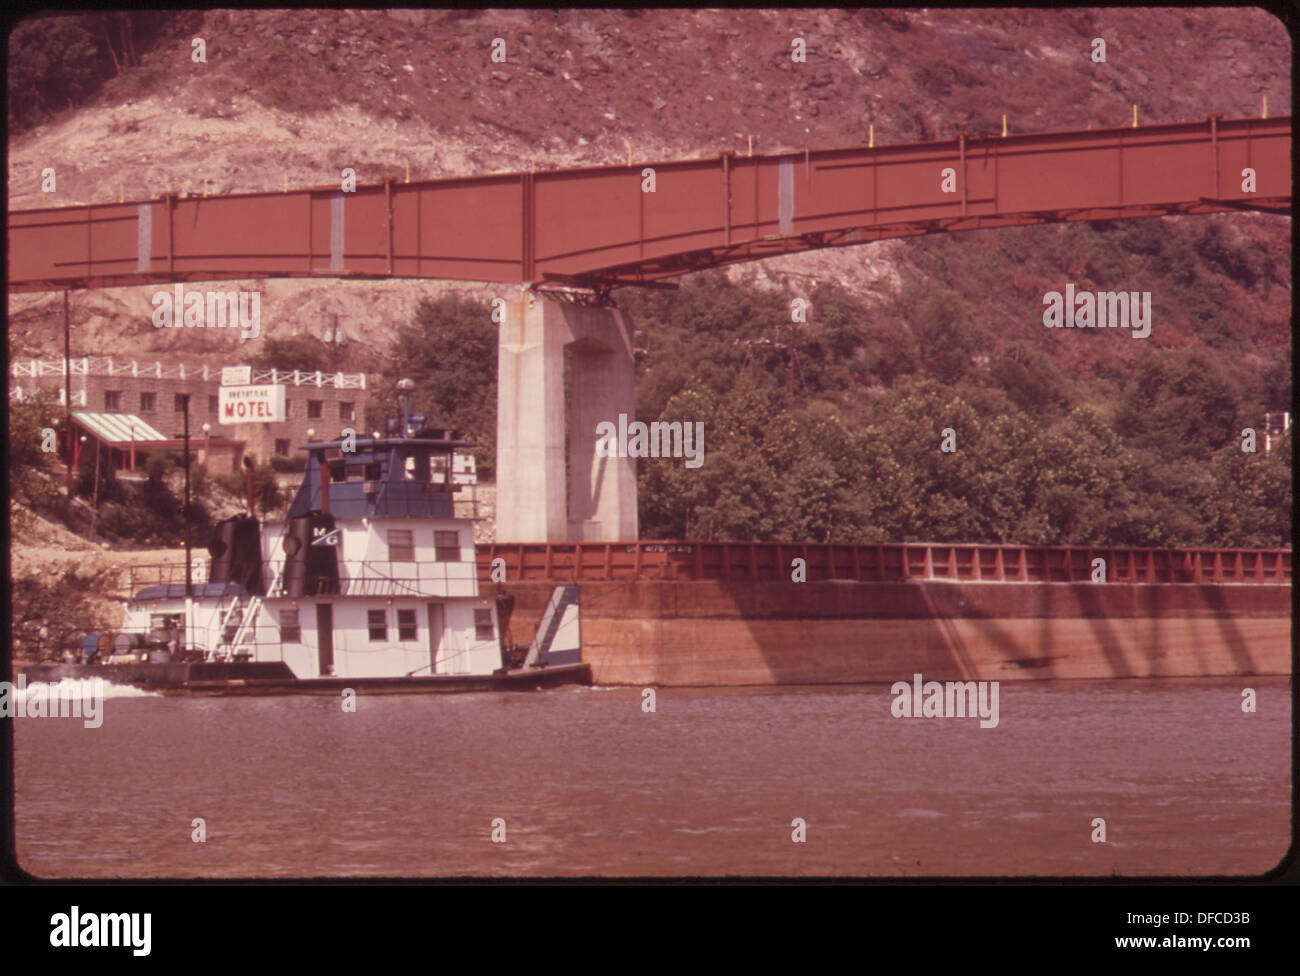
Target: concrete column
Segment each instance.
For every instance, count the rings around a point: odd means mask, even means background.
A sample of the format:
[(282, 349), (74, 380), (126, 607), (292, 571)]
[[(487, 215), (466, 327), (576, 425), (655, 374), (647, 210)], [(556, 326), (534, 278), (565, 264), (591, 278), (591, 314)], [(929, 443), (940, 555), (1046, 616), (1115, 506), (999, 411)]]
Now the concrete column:
[(635, 420), (635, 378), (630, 329), (624, 315), (617, 309), (557, 304), (557, 313), (563, 315), (571, 337), (569, 431), (568, 539), (572, 541), (634, 541), (638, 538), (636, 471), (635, 458), (596, 457), (597, 424), (608, 421), (618, 427), (620, 413), (630, 422)]
[(547, 311), (552, 304), (532, 294), (506, 302), (505, 316), (499, 327), (496, 538), (501, 541), (518, 542), (566, 541), (567, 535), (564, 456), (563, 323), (547, 322)]
[[(508, 303), (499, 333), (497, 480), (497, 539), (506, 542), (615, 541), (637, 539), (635, 459), (595, 457), (596, 425), (603, 420), (618, 424), (620, 412), (631, 420), (636, 412), (630, 329), (618, 310), (567, 304), (530, 294)], [(564, 368), (565, 347), (571, 349), (568, 472), (566, 479)]]

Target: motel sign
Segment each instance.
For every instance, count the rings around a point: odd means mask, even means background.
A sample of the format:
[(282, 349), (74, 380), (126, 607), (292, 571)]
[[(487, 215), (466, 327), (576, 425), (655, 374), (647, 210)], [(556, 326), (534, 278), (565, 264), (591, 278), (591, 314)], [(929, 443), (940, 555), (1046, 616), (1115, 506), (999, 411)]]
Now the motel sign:
[(257, 386), (225, 386), (219, 390), (219, 412), (218, 423), (231, 424), (256, 422), (269, 423), (286, 421), (286, 387), (282, 385), (261, 385)]

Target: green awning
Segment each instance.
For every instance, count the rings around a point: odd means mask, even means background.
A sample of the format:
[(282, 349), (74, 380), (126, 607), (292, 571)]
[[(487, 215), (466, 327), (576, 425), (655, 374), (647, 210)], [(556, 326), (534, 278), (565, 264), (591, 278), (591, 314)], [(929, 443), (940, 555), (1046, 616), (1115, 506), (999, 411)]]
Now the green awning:
[(105, 444), (129, 444), (132, 440), (136, 442), (165, 441), (170, 440), (136, 415), (117, 413), (87, 412), (72, 412), (73, 419)]

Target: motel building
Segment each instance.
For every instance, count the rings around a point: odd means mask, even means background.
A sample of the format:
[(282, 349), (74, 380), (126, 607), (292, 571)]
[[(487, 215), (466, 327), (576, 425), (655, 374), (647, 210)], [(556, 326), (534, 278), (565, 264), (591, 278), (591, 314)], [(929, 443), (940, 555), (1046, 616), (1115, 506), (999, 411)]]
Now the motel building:
[(362, 436), (368, 403), (366, 375), (155, 362), (149, 363), (105, 357), (85, 357), (69, 360), (15, 360), (11, 365), (9, 397), (20, 402), (45, 389), (53, 394), (59, 405), (66, 405), (65, 368), (71, 379), (71, 436), (62, 413), (52, 419), (61, 460), (77, 465), (83, 452), (99, 446), (104, 461), (120, 473), (140, 469), (152, 451), (182, 452), (186, 399), (188, 403), (191, 454), (215, 475), (238, 470), (246, 454), (259, 464), (273, 457), (301, 457), (296, 449), (308, 440), (339, 436), (349, 427)]

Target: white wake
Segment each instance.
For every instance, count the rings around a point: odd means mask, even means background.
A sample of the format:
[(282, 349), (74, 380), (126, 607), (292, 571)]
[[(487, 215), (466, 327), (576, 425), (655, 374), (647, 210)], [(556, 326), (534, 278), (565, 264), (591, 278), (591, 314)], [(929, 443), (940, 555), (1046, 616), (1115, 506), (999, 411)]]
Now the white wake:
[(13, 690), (14, 701), (25, 703), (38, 686), (45, 700), (58, 699), (71, 700), (76, 699), (162, 697), (159, 692), (147, 691), (131, 685), (114, 683), (101, 678), (65, 678), (57, 682), (29, 682), (25, 688), (14, 685)]

